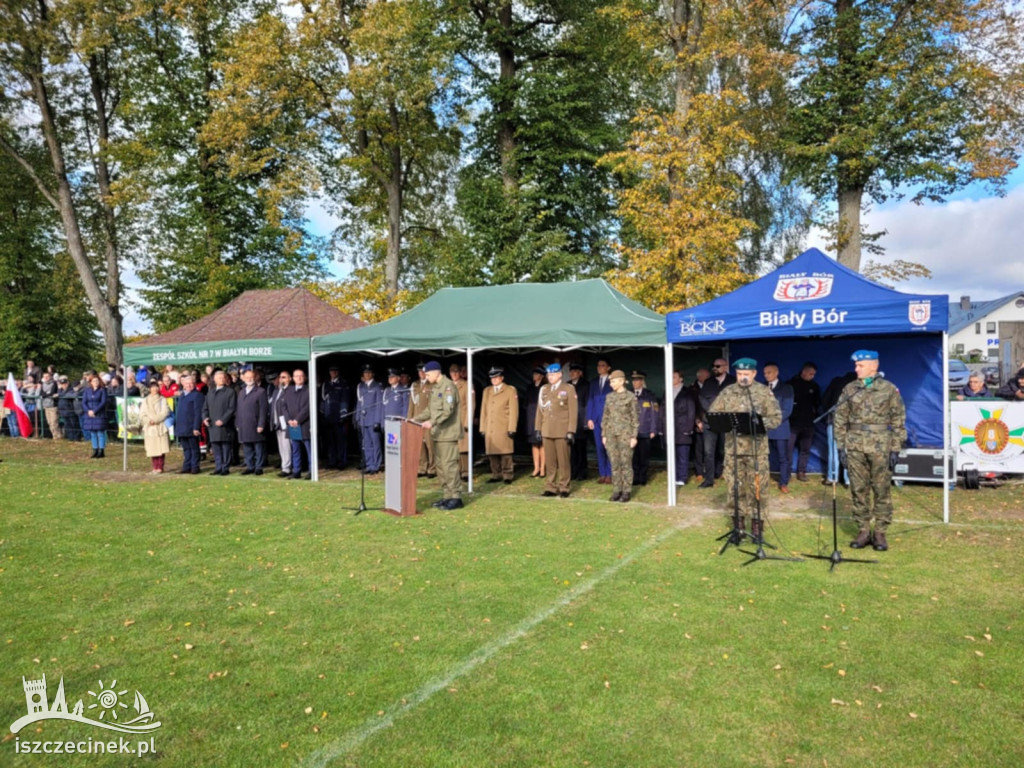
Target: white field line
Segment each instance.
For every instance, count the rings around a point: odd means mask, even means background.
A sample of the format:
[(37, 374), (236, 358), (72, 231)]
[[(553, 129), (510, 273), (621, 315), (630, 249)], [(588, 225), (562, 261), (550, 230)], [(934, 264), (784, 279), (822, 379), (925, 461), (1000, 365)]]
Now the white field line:
[(429, 699), (435, 694), (448, 688), (458, 679), (468, 674), (500, 652), (525, 636), (535, 627), (572, 602), (590, 592), (598, 585), (614, 576), (617, 572), (662, 543), (685, 526), (674, 524), (584, 582), (569, 590), (556, 600), (495, 639), (473, 652), (442, 675), (428, 681), (424, 685), (391, 704), (382, 715), (373, 717), (328, 746), (310, 756), (304, 764), (319, 768), (356, 749), (378, 732), (393, 725), (396, 720)]

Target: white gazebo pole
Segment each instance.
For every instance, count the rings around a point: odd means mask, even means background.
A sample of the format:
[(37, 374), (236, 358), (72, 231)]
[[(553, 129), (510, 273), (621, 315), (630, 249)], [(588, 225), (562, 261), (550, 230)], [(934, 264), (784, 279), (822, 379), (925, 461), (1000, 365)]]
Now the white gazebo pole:
[(468, 420), (467, 429), (468, 440), (467, 444), (468, 448), (467, 467), (467, 493), (473, 493), (473, 440), (474, 434), (473, 423), (474, 415), (473, 378), (473, 352), (472, 348), (467, 348), (467, 370), (466, 374), (467, 384), (467, 397), (469, 402), (467, 406)]
[(948, 337), (947, 332), (943, 330), (942, 339), (942, 389), (943, 395), (942, 399), (943, 427), (942, 443), (943, 447), (942, 455), (943, 469), (943, 522), (949, 524), (949, 487), (948, 464), (951, 455), (949, 413), (948, 362)]
[[(316, 372), (316, 357), (312, 349), (312, 337), (310, 343), (309, 376), (310, 422), (310, 472), (311, 480), (315, 482), (319, 481), (318, 452), (317, 448), (318, 442), (318, 401), (317, 394), (318, 388)], [(299, 471), (293, 467), (293, 472)]]
[(675, 443), (674, 400), (672, 388), (673, 354), (673, 345), (667, 342), (664, 346), (665, 385), (665, 435), (668, 476), (667, 502), (668, 506), (676, 506), (676, 494)]

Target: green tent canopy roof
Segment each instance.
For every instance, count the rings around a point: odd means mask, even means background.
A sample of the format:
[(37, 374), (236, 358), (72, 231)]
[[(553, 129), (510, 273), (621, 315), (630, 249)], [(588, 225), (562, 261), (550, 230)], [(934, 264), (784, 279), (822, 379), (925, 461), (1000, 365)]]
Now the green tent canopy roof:
[(482, 287), (442, 289), (409, 311), (381, 323), (339, 333), (315, 337), (312, 342), (313, 355), (366, 350), (511, 349), (546, 347), (578, 347), (663, 346), (666, 342), (664, 317), (629, 299), (601, 279), (562, 283), (523, 283)]
[(198, 364), (216, 364), (238, 361), (296, 361), (309, 359), (311, 336), (365, 326), (364, 322), (348, 315), (323, 301), (304, 288), (260, 289), (246, 291), (227, 304), (202, 318), (173, 330), (124, 346), (124, 361), (126, 365)]

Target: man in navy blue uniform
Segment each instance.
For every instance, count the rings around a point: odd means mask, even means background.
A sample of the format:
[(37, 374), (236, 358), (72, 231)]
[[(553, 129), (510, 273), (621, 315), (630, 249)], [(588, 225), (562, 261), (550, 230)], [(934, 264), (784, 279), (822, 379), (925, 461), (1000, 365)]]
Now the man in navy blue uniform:
[(586, 419), (587, 429), (593, 432), (598, 463), (599, 479), (599, 484), (612, 484), (612, 471), (610, 459), (602, 440), (601, 424), (603, 415), (606, 396), (612, 392), (609, 376), (611, 370), (609, 362), (606, 358), (599, 358), (597, 362), (597, 370), (598, 376), (590, 382), (586, 407)]
[(340, 376), (337, 364), (329, 367), (329, 377), (321, 386), (321, 395), (320, 412), (323, 417), (325, 439), (327, 454), (326, 469), (343, 469), (347, 463), (347, 445), (344, 415), (350, 407), (350, 390), (348, 385)]
[(791, 473), (792, 457), (792, 450), (790, 446), (790, 438), (791, 434), (789, 420), (794, 408), (794, 391), (790, 384), (780, 381), (778, 364), (768, 361), (763, 368), (763, 375), (766, 383), (778, 403), (782, 418), (781, 424), (776, 428), (768, 431), (768, 436), (771, 463), (777, 463), (779, 470), (779, 488), (781, 493), (789, 493), (788, 485)]
[(388, 372), (388, 387), (382, 392), (383, 416), (385, 420), (389, 417), (406, 417), (410, 395), (408, 387), (403, 387), (401, 383), (402, 371), (393, 367)]
[(179, 397), (175, 412), (175, 436), (182, 448), (184, 456), (182, 467), (178, 474), (198, 474), (200, 456), (199, 443), (202, 426), (202, 416), (205, 399), (204, 395), (196, 389), (193, 378), (189, 375), (182, 375), (179, 380), (184, 392)]
[(372, 366), (366, 365), (363, 370), (362, 380), (357, 387), (357, 400), (355, 412), (355, 422), (360, 431), (365, 473), (373, 475), (381, 471), (383, 456), (381, 440), (383, 415), (382, 388), (375, 380)]
[(633, 370), (631, 377), (638, 415), (638, 425), (637, 444), (633, 453), (633, 485), (646, 485), (649, 479), (649, 464), (652, 440), (657, 436), (661, 427), (661, 421), (659, 405), (654, 393), (645, 386), (646, 372), (639, 370)]

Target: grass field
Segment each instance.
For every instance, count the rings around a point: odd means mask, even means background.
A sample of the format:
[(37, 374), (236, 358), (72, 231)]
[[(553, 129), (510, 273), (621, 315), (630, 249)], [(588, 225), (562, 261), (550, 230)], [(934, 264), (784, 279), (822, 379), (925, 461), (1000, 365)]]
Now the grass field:
[[(665, 508), (662, 474), (629, 505), (606, 503), (607, 488), (590, 481), (568, 500), (539, 498), (539, 480), (523, 479), (510, 486), (480, 485), (465, 509), (400, 520), (375, 511), (352, 515), (360, 494), (356, 475), (334, 475), (318, 485), (265, 478), (144, 475), (142, 450), (133, 447), (128, 476), (118, 460), (87, 461), (84, 447), (5, 439), (0, 446), (0, 719), (4, 722), (0, 765), (335, 766), (624, 766), (1021, 766), (1024, 762), (1022, 594), (1023, 487), (953, 492), (952, 525), (941, 524), (941, 493), (935, 486), (898, 488), (890, 552), (868, 554), (880, 563), (765, 562), (743, 567), (740, 552), (718, 553), (726, 490), (684, 488), (677, 508)], [(14, 753), (19, 741), (106, 739), (110, 733), (79, 723), (48, 719), (12, 735), (5, 727), (26, 713), (22, 681), (46, 675), (50, 700), (63, 676), (69, 708), (115, 679), (127, 702), (141, 690), (162, 725), (154, 731), (155, 756), (50, 756)], [(822, 486), (808, 482), (783, 501), (773, 495), (772, 534), (791, 552), (831, 552), (830, 501)], [(840, 491), (841, 550), (852, 557), (848, 494)], [(428, 480), (420, 491), (427, 504), (440, 496)], [(381, 502), (380, 480), (369, 484), (369, 503)]]

